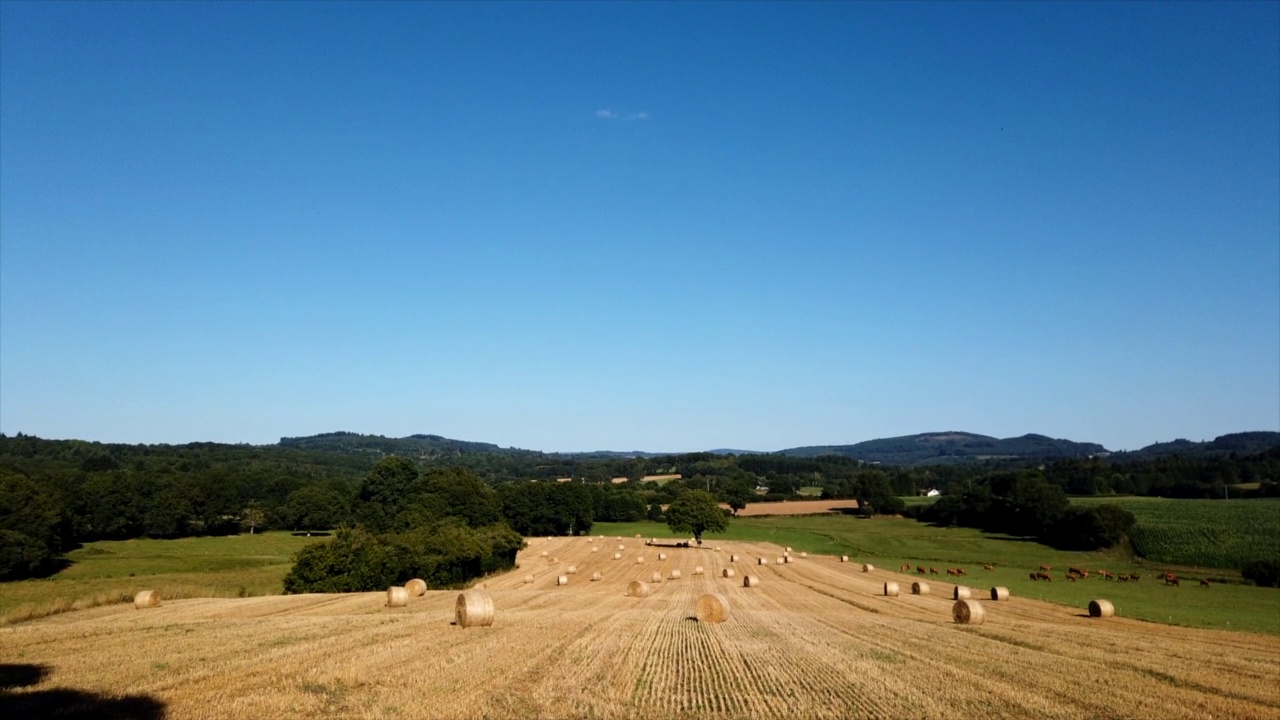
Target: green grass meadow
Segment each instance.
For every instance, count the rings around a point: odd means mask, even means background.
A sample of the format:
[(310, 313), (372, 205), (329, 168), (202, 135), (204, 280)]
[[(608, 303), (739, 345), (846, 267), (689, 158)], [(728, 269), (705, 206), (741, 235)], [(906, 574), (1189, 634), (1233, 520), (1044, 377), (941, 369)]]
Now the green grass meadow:
[[(704, 535), (704, 544), (715, 545), (718, 539), (769, 542), (806, 552), (850, 556), (854, 561), (896, 571), (902, 564), (933, 566), (945, 575), (946, 567), (963, 567), (969, 573), (964, 583), (976, 588), (1004, 585), (1015, 595), (1055, 602), (1084, 610), (1091, 599), (1103, 598), (1113, 601), (1118, 613), (1126, 617), (1186, 626), (1280, 634), (1280, 590), (1241, 584), (1238, 572), (1223, 570), (1202, 571), (1130, 558), (1119, 552), (1074, 552), (1057, 550), (1029, 540), (985, 533), (969, 528), (941, 528), (897, 517), (858, 518), (851, 516), (781, 516), (733, 519), (727, 533)], [(592, 532), (599, 534), (666, 538), (677, 537), (663, 524), (641, 523), (597, 523)], [(1137, 582), (1109, 581), (1094, 577), (1072, 583), (1062, 578), (1068, 566), (1144, 576)], [(1053, 565), (1054, 582), (1031, 581), (1027, 574), (1043, 565)], [(1183, 579), (1181, 587), (1166, 586), (1158, 575), (1166, 570), (1176, 571)], [(1207, 589), (1197, 584), (1200, 577), (1226, 580)], [(995, 571), (982, 570), (984, 564), (994, 564)]]
[(0, 625), (66, 611), (131, 600), (136, 591), (156, 588), (164, 598), (201, 597), (232, 597), (281, 594), (283, 578), (292, 567), (294, 553), (308, 544), (325, 538), (297, 536), (287, 532), (267, 532), (252, 535), (188, 538), (169, 540), (141, 539), (89, 543), (67, 555), (70, 566), (48, 578), (0, 583)]

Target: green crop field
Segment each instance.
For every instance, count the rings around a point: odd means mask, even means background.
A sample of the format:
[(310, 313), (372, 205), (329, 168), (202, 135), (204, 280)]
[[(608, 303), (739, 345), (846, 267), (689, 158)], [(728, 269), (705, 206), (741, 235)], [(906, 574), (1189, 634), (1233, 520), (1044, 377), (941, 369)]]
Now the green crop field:
[[(986, 533), (968, 528), (941, 528), (901, 518), (879, 517), (868, 519), (835, 515), (821, 516), (734, 518), (727, 533), (704, 535), (704, 545), (715, 545), (718, 539), (769, 542), (807, 552), (851, 556), (851, 560), (897, 571), (902, 564), (937, 568), (944, 579), (947, 567), (962, 567), (969, 573), (960, 582), (980, 589), (1000, 585), (1021, 596), (1056, 602), (1084, 609), (1092, 598), (1110, 599), (1123, 616), (1178, 625), (1280, 634), (1280, 590), (1243, 584), (1237, 571), (1203, 571), (1126, 557), (1116, 552), (1074, 552), (1057, 550), (1029, 540)], [(592, 532), (609, 536), (675, 537), (664, 524), (644, 522), (636, 523), (597, 523)], [(1096, 577), (1096, 570), (1143, 576), (1136, 582), (1107, 581)], [(1064, 572), (1070, 565), (1090, 570), (1095, 576), (1076, 582), (1065, 581)], [(1045, 564), (1053, 567), (1054, 582), (1031, 581), (1027, 574)], [(1184, 577), (1181, 587), (1166, 586), (1158, 576), (1169, 569)], [(1214, 585), (1207, 589), (1198, 585), (1199, 578), (1210, 578)], [(993, 564), (994, 571), (983, 570), (983, 564)]]
[(1072, 498), (1072, 504), (1082, 506), (1112, 504), (1133, 512), (1138, 523), (1131, 535), (1135, 551), (1148, 561), (1195, 567), (1240, 569), (1248, 561), (1280, 557), (1280, 499), (1228, 500), (1187, 500), (1144, 497)]
[(279, 594), (297, 550), (323, 537), (295, 536), (287, 532), (269, 532), (250, 535), (163, 540), (147, 539), (92, 542), (68, 554), (70, 566), (49, 578), (0, 583), (0, 625), (61, 612), (128, 600), (141, 589), (159, 589), (164, 597), (229, 597)]

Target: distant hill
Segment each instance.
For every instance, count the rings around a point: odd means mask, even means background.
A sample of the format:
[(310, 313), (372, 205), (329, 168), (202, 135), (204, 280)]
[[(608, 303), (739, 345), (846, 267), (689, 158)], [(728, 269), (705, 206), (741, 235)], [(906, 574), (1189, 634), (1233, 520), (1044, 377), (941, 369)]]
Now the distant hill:
[(1095, 443), (1084, 443), (1033, 434), (1004, 439), (964, 432), (953, 431), (929, 433), (872, 440), (851, 445), (799, 447), (780, 451), (779, 454), (797, 457), (815, 457), (825, 455), (836, 455), (854, 458), (866, 462), (876, 462), (888, 465), (952, 464), (991, 459), (1085, 457), (1108, 454), (1107, 448)]
[(283, 437), (278, 446), (302, 449), (346, 453), (383, 455), (390, 454), (436, 458), (469, 454), (528, 453), (532, 451), (500, 447), (496, 444), (448, 439), (437, 435), (416, 434), (401, 438), (389, 438), (378, 435), (365, 435), (348, 432), (335, 432), (303, 437)]
[(1113, 462), (1125, 462), (1151, 459), (1156, 457), (1176, 455), (1186, 457), (1208, 457), (1235, 453), (1239, 456), (1248, 456), (1263, 452), (1280, 445), (1280, 432), (1256, 431), (1229, 434), (1220, 436), (1211, 441), (1198, 442), (1180, 439), (1169, 442), (1153, 444), (1138, 450), (1116, 453), (1109, 458)]

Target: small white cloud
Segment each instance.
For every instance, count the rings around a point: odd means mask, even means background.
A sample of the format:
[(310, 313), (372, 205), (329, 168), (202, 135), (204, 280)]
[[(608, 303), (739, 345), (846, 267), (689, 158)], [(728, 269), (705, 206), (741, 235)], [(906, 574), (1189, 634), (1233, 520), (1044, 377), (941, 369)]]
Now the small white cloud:
[(638, 113), (633, 113), (623, 118), (626, 121), (632, 121), (647, 120), (650, 118), (650, 114), (646, 112), (636, 112)]
[(596, 117), (604, 119), (616, 119), (619, 117), (618, 114), (611, 110), (607, 109), (601, 109), (596, 111)]

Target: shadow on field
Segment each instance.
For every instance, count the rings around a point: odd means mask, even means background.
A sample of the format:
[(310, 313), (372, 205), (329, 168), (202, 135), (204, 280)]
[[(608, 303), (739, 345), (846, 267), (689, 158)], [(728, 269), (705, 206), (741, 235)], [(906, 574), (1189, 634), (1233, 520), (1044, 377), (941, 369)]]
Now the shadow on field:
[(56, 689), (15, 693), (11, 690), (37, 685), (48, 675), (50, 668), (45, 665), (17, 664), (0, 664), (0, 716), (11, 718), (45, 718), (65, 720), (162, 720), (165, 716), (165, 704), (147, 696), (128, 696), (111, 698), (91, 693), (66, 689)]

